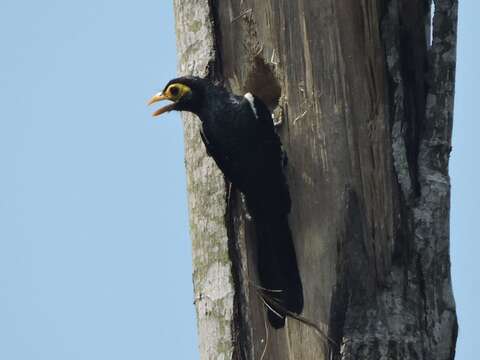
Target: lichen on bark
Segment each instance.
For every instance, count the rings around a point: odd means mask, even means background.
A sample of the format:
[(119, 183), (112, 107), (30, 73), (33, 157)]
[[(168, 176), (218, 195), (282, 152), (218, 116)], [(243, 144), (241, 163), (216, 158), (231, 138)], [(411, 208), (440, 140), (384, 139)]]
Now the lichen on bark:
[[(224, 218), (226, 210), (225, 180), (211, 158), (207, 156), (199, 135), (199, 122), (192, 114), (183, 113), (185, 148), (185, 161), (187, 176), (188, 199), (194, 273), (193, 277), (195, 302), (197, 315), (200, 354), (203, 359), (231, 359), (233, 351), (231, 327), (234, 290), (232, 280), (231, 265), (228, 254), (227, 235)], [(174, 4), (176, 24), (178, 60), (178, 73), (184, 75), (208, 76), (209, 66), (215, 59), (213, 27), (210, 2), (206, 0), (187, 1), (175, 0)]]

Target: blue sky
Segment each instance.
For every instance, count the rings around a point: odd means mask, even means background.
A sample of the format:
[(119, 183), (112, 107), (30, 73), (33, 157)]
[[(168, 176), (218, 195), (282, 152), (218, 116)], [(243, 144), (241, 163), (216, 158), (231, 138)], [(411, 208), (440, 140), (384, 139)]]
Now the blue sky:
[(480, 236), (476, 226), (479, 222), (480, 189), (479, 184), (480, 171), (479, 167), (480, 125), (478, 113), (480, 73), (479, 65), (480, 47), (479, 49), (480, 25), (478, 18), (480, 11), (480, 2), (476, 0), (461, 0), (459, 11), (455, 111), (453, 137), (453, 149), (450, 164), (450, 172), (452, 184), (451, 221), (451, 250), (453, 281), (458, 317), (460, 326), (456, 360), (472, 360), (478, 358), (478, 325), (480, 321), (480, 314), (477, 307), (480, 302)]
[(103, 359), (197, 359), (195, 319), (192, 292), (190, 244), (188, 234), (182, 131), (178, 115), (170, 115), (160, 120), (153, 119), (145, 102), (167, 80), (176, 74), (176, 58), (172, 7), (169, 1), (146, 1), (132, 2), (105, 0), (73, 1), (2, 1), (0, 5), (0, 39), (2, 55), (0, 59), (0, 165), (0, 359), (10, 360)]
[[(63, 1), (21, 1), (2, 0), (0, 4), (0, 113), (0, 360), (192, 359), (198, 358), (192, 288), (181, 124), (178, 115), (170, 114), (161, 119), (152, 119), (146, 104), (148, 98), (176, 73), (175, 41), (171, 1), (143, 0), (132, 3), (109, 0)], [(476, 115), (480, 77), (478, 68), (479, 4), (474, 0), (463, 0), (460, 13), (456, 114), (451, 168), (452, 180), (452, 255), (455, 292), (461, 328), (457, 360), (475, 359), (476, 328), (480, 320), (476, 306), (480, 302), (477, 261), (480, 245), (474, 228), (479, 200), (476, 139), (480, 130)]]

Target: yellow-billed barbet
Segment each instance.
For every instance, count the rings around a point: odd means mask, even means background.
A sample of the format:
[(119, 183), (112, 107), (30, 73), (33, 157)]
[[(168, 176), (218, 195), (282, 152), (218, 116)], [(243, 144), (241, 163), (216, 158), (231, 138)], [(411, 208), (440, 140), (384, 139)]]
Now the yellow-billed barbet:
[(201, 120), (201, 136), (207, 151), (230, 182), (244, 194), (248, 211), (254, 221), (257, 237), (257, 267), (260, 285), (264, 290), (264, 298), (273, 311), (267, 307), (270, 323), (276, 328), (284, 326), (286, 310), (299, 314), (303, 308), (303, 292), (291, 233), (288, 223), (288, 217), (291, 207), (289, 191), (283, 169), (285, 158), (279, 138), (275, 131), (270, 111), (262, 101), (250, 93), (240, 96), (234, 95), (221, 86), (215, 84), (209, 80), (197, 77), (181, 77), (169, 81), (163, 91), (152, 97), (149, 104), (166, 99), (174, 102), (155, 111), (154, 116), (173, 110), (192, 112)]

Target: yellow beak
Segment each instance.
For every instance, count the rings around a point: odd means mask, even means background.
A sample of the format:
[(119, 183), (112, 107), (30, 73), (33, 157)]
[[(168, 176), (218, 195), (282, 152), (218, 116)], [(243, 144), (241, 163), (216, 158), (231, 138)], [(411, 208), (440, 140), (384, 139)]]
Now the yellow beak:
[[(164, 100), (170, 100), (170, 98), (162, 93), (159, 93), (155, 95), (149, 100), (148, 105), (151, 105), (157, 102)], [(152, 116), (158, 116), (166, 112), (172, 111), (176, 104), (174, 103), (162, 107), (153, 113)]]

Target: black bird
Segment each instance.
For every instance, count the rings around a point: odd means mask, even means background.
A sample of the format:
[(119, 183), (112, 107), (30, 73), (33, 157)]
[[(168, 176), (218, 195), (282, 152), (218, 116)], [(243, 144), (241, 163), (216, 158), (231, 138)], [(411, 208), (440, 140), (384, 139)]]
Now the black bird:
[(156, 116), (172, 110), (187, 111), (196, 114), (202, 123), (201, 136), (207, 151), (230, 182), (244, 194), (248, 211), (254, 221), (257, 237), (257, 268), (261, 287), (265, 293), (264, 299), (268, 304), (268, 317), (273, 327), (278, 328), (284, 326), (286, 310), (298, 314), (303, 310), (303, 291), (290, 229), (287, 218), (291, 208), (291, 202), (288, 188), (283, 171), (284, 156), (279, 138), (275, 131), (270, 111), (262, 101), (250, 93), (240, 96), (230, 93), (224, 88), (206, 79), (195, 77), (179, 77), (168, 82), (163, 91), (152, 97), (149, 104), (169, 99), (172, 103), (157, 110), (153, 115)]

